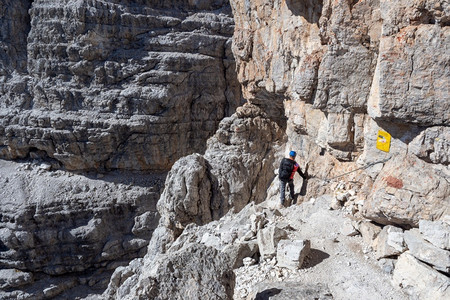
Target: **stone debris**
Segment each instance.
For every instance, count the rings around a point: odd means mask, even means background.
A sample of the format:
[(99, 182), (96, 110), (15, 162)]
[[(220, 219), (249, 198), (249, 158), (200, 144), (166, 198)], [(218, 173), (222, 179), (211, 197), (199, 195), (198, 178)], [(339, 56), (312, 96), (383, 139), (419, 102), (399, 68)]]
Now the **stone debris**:
[(379, 234), (381, 232), (382, 228), (369, 221), (365, 220), (363, 221), (358, 223), (358, 230), (361, 234), (364, 242), (367, 245), (372, 248), (372, 246), (375, 240)]
[(4, 269), (0, 270), (0, 288), (3, 289), (10, 289), (20, 287), (31, 283), (34, 281), (33, 274), (28, 272), (24, 272), (17, 269)]
[(255, 264), (256, 262), (256, 260), (250, 257), (246, 257), (243, 259), (243, 263), (244, 267), (248, 267)]

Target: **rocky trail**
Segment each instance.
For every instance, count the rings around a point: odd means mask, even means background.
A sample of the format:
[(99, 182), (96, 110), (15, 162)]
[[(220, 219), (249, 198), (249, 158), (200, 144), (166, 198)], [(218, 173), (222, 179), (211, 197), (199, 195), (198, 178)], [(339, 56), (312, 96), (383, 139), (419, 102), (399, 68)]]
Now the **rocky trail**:
[[(277, 266), (276, 258), (265, 260), (253, 265), (241, 267), (235, 271), (237, 279), (234, 299), (408, 299), (407, 295), (399, 290), (395, 289), (391, 282), (391, 275), (392, 269), (385, 266), (381, 262), (376, 260), (374, 253), (368, 249), (359, 233), (353, 228), (351, 219), (343, 210), (329, 210), (332, 199), (331, 195), (324, 195), (316, 199), (281, 209), (276, 209), (273, 217), (269, 222), (287, 230), (289, 240), (311, 240), (311, 250), (300, 269), (294, 270)], [(260, 205), (273, 210), (274, 202)]]

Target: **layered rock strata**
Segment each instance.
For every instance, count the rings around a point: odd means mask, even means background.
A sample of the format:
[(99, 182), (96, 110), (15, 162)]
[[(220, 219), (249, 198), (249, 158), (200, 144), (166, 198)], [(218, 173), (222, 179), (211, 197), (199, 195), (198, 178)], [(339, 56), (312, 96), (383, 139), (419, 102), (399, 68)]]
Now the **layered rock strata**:
[(0, 194), (2, 205), (0, 220), (0, 276), (1, 287), (0, 299), (48, 299), (67, 291), (66, 297), (85, 296), (91, 292), (100, 293), (105, 288), (114, 269), (121, 265), (127, 265), (130, 260), (145, 255), (151, 235), (158, 224), (159, 215), (156, 210), (156, 203), (161, 192), (164, 175), (110, 174), (104, 177), (76, 175), (61, 170), (55, 171), (46, 163), (39, 162), (26, 164), (0, 161)]
[(235, 108), (242, 103), (240, 89), (235, 74), (235, 63), (230, 49), (234, 25), (228, 1), (206, 1), (192, 3), (188, 1), (148, 4), (131, 1), (59, 1), (39, 0), (27, 5), (23, 1), (11, 3), (4, 11), (2, 41), (8, 49), (17, 49), (17, 54), (9, 50), (2, 54), (2, 77), (0, 103), (0, 157), (10, 159), (25, 158), (31, 156), (55, 159), (68, 170), (94, 170), (113, 169), (136, 170), (168, 170), (177, 159), (193, 152), (204, 152), (206, 139), (216, 131), (219, 121), (234, 112)]

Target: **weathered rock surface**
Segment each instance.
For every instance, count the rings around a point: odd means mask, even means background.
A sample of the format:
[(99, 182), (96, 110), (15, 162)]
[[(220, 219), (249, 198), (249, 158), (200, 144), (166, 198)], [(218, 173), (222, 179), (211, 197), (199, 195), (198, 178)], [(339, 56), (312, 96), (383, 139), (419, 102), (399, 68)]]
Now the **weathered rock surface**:
[[(42, 299), (44, 294), (53, 297), (78, 286), (87, 293), (91, 291), (101, 291), (106, 287), (110, 275), (116, 267), (127, 264), (131, 259), (144, 255), (150, 238), (157, 225), (159, 216), (156, 211), (156, 202), (159, 196), (164, 174), (148, 176), (140, 174), (110, 174), (101, 178), (76, 175), (63, 171), (46, 171), (47, 165), (38, 162), (25, 164), (0, 161), (0, 194), (1, 208), (0, 231), (0, 267), (3, 272), (13, 272), (4, 281), (0, 298), (5, 299), (14, 298), (20, 293), (34, 299)], [(41, 293), (48, 288), (47, 294)], [(142, 221), (144, 213), (146, 221)]]
[[(4, 298), (51, 298), (82, 285), (97, 291), (105, 287), (110, 273), (116, 269), (104, 297), (120, 299), (144, 295), (148, 298), (210, 297), (231, 298), (234, 278), (227, 275), (245, 256), (256, 260), (262, 250), (254, 240), (266, 228), (278, 226), (265, 221), (282, 219), (280, 226), (291, 239), (310, 238), (313, 246), (304, 271), (292, 272), (269, 261), (244, 268), (273, 281), (292, 276), (304, 284), (326, 281), (330, 285), (310, 292), (316, 296), (329, 297), (328, 289), (337, 297), (403, 298), (403, 294), (386, 289), (386, 278), (371, 278), (375, 264), (356, 250), (360, 240), (350, 221), (343, 221), (342, 214), (359, 212), (376, 223), (417, 226), (421, 220), (439, 220), (450, 213), (448, 154), (449, 102), (448, 98), (450, 6), (447, 1), (430, 0), (302, 1), (224, 1), (105, 1), (4, 0), (0, 10), (0, 158), (46, 159), (31, 176), (41, 175), (61, 167), (71, 170), (169, 170), (178, 158), (198, 151), (174, 164), (158, 206), (161, 219), (156, 229), (158, 214), (154, 206), (159, 191), (145, 191), (151, 184), (117, 186), (107, 179), (80, 185), (60, 179), (61, 175), (31, 179), (21, 175), (0, 180), (6, 205), (2, 204), (0, 262), (4, 268), (35, 272), (31, 278), (21, 274), (0, 296)], [(360, 205), (348, 200), (342, 211), (314, 211), (324, 198), (292, 209), (297, 218), (287, 220), (280, 211), (244, 209), (249, 202), (261, 203), (276, 183), (274, 168), (286, 149), (297, 150), (301, 168), (311, 175), (300, 185), (300, 202), (333, 190), (330, 180), (341, 178), (349, 191), (357, 188)], [(434, 280), (447, 289), (440, 274), (416, 261), (411, 262), (422, 276), (419, 286), (409, 287), (414, 281), (405, 270), (407, 255), (401, 255), (395, 281), (414, 295), (439, 298), (447, 292), (432, 285), (429, 291), (424, 290)], [(399, 255), (404, 249), (400, 232), (389, 234), (387, 229), (378, 236), (384, 256)], [(376, 149), (375, 145), (380, 128), (393, 135), (389, 154)], [(145, 258), (133, 260), (127, 267), (117, 267), (147, 251)], [(243, 103), (237, 78), (249, 103), (237, 109)], [(321, 220), (321, 226), (305, 225), (303, 220)], [(233, 212), (242, 212), (236, 223), (230, 221)], [(9, 185), (27, 187), (10, 193)], [(81, 278), (70, 277), (73, 272), (82, 272)], [(238, 288), (244, 299), (250, 293)], [(288, 291), (279, 297), (291, 296), (295, 291)], [(195, 252), (202, 263), (195, 265)], [(336, 271), (343, 276), (332, 278)]]
[(277, 246), (277, 263), (280, 267), (284, 267), (292, 269), (296, 269), (301, 268), (303, 262), (306, 257), (310, 252), (310, 240), (295, 240), (291, 241), (289, 240), (281, 240)]
[(404, 239), (404, 231), (400, 228), (388, 225), (384, 227), (378, 235), (376, 241), (375, 240), (377, 259), (399, 255), (404, 252), (407, 248)]
[(412, 298), (410, 299), (448, 299), (450, 296), (450, 282), (449, 278), (423, 263), (414, 258), (409, 252), (404, 252), (399, 258), (393, 274), (393, 283), (398, 286)]
[(153, 299), (231, 299), (234, 288), (234, 275), (231, 268), (229, 257), (221, 253), (214, 248), (199, 244), (193, 244), (182, 250), (175, 252), (170, 252), (165, 255), (159, 256), (156, 261), (152, 261), (150, 266), (144, 265), (143, 273), (140, 276), (140, 283), (136, 289), (129, 290), (119, 289), (116, 299), (135, 299), (141, 297)]
[(404, 156), (396, 156), (387, 163), (381, 171), (372, 187), (372, 191), (368, 198), (364, 203), (363, 212), (364, 216), (381, 224), (400, 224), (409, 225), (417, 227), (420, 219), (431, 220), (437, 220), (450, 213), (450, 187), (448, 179), (448, 168), (442, 167), (429, 168), (425, 162), (412, 155), (406, 155)]
[(286, 231), (274, 225), (270, 225), (258, 231), (257, 238), (260, 253), (263, 259), (270, 259), (277, 254), (278, 244), (281, 240), (287, 238), (287, 234)]
[(187, 154), (205, 151), (206, 139), (216, 131), (219, 121), (234, 112), (235, 108), (242, 103), (240, 90), (234, 70), (235, 66), (230, 43), (234, 25), (229, 4), (225, 1), (146, 3), (130, 1), (60, 1), (41, 0), (12, 2), (3, 10), (2, 43), (10, 49), (0, 55), (3, 61), (0, 103), (0, 157), (10, 159), (25, 158), (31, 155), (54, 158), (69, 170), (123, 169), (128, 170), (168, 170), (177, 159)]
[(439, 248), (428, 242), (421, 236), (420, 232), (416, 229), (412, 229), (405, 232), (404, 235), (404, 239), (407, 246), (410, 254), (421, 261), (433, 266), (434, 268), (438, 270), (446, 273), (450, 273), (450, 251), (444, 250)]
[(435, 221), (419, 220), (419, 229), (422, 234), (424, 238), (436, 246), (443, 249), (450, 250), (450, 216), (446, 215), (442, 221)]
[[(375, 202), (384, 202), (393, 212), (370, 211), (370, 218), (383, 224), (417, 225), (419, 218), (432, 220), (437, 219), (449, 208), (448, 197), (447, 165), (449, 105), (448, 94), (448, 45), (450, 11), (449, 4), (444, 1), (283, 1), (260, 1), (251, 2), (231, 1), (236, 23), (233, 48), (237, 63), (238, 76), (245, 96), (252, 103), (283, 103), (287, 120), (287, 148), (297, 150), (312, 177), (325, 178), (359, 167), (370, 166), (365, 173), (354, 173), (341, 179), (358, 184), (370, 199), (367, 208), (377, 210)], [(378, 184), (373, 185), (373, 180), (364, 178), (368, 174), (379, 182), (383, 176), (378, 176), (383, 167), (382, 161), (395, 160), (396, 155), (403, 156), (407, 153), (417, 156), (424, 163), (420, 163), (421, 173), (433, 174), (429, 187), (424, 184), (424, 191), (399, 187), (397, 193), (405, 196), (411, 209), (401, 208), (397, 201), (387, 204), (388, 195), (382, 195)], [(376, 149), (377, 132), (381, 129), (393, 135), (389, 154)], [(418, 172), (397, 162), (396, 168), (406, 176), (418, 176)], [(307, 188), (320, 194), (324, 187), (311, 181)], [(353, 161), (359, 156), (357, 163), (342, 164), (338, 161)]]

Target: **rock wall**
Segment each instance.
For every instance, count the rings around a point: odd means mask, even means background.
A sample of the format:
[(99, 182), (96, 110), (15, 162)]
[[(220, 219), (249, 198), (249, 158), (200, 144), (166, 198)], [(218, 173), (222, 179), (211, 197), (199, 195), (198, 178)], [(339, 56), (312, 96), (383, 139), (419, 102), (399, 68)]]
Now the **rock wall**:
[[(52, 170), (49, 164), (37, 161), (33, 163), (20, 163), (0, 160), (0, 196), (1, 202), (0, 225), (0, 265), (1, 299), (50, 299), (66, 291), (66, 297), (85, 296), (90, 293), (101, 293), (105, 288), (113, 271), (119, 266), (128, 264), (130, 260), (144, 255), (153, 232), (158, 225), (159, 215), (156, 209), (156, 204), (162, 189), (165, 174), (135, 174), (111, 173), (103, 177), (92, 174), (79, 175), (60, 170)], [(19, 278), (12, 280), (10, 273)]]
[[(205, 152), (207, 139), (216, 132), (222, 119), (231, 115), (244, 103), (235, 71), (235, 63), (231, 48), (234, 21), (228, 1), (103, 1), (98, 0), (68, 1), (6, 1), (0, 0), (0, 146), (0, 158), (17, 162), (0, 161), (1, 206), (0, 213), (0, 299), (30, 298), (35, 299), (86, 297), (89, 293), (99, 294), (106, 288), (113, 270), (146, 253), (147, 246), (160, 217), (156, 205), (166, 173), (179, 158), (194, 152)], [(222, 292), (227, 295), (233, 287), (226, 287)]]
[[(450, 5), (445, 1), (381, 1), (377, 0), (355, 1), (314, 1), (266, 1), (231, 1), (236, 24), (233, 49), (237, 62), (237, 72), (246, 98), (252, 103), (274, 102), (283, 106), (287, 122), (286, 135), (288, 139), (286, 150), (295, 149), (302, 155), (298, 158), (303, 169), (308, 165), (312, 178), (309, 182), (309, 195), (323, 192), (327, 181), (315, 180), (333, 178), (350, 170), (371, 165), (367, 169), (337, 179), (358, 187), (365, 201), (366, 216), (384, 224), (394, 223), (416, 226), (419, 219), (438, 219), (449, 212), (448, 152), (450, 141), (448, 137), (450, 102), (448, 95), (450, 58), (448, 53)], [(377, 132), (381, 129), (393, 135), (389, 154), (376, 149)], [(394, 168), (401, 173), (394, 179), (406, 183), (385, 188), (381, 184)], [(434, 183), (415, 181), (409, 177), (425, 175)], [(419, 160), (416, 171), (403, 162)], [(389, 164), (378, 163), (389, 159)]]
[(168, 170), (177, 159), (188, 154), (205, 151), (206, 139), (216, 131), (219, 121), (232, 113), (242, 102), (239, 84), (236, 79), (234, 58), (231, 52), (231, 41), (234, 25), (228, 1), (175, 1), (150, 3), (139, 1), (61, 1), (39, 0), (35, 1), (2, 1), (2, 31), (1, 42), (5, 50), (1, 53), (0, 114), (0, 157), (8, 159), (39, 157), (54, 159), (68, 170)]

